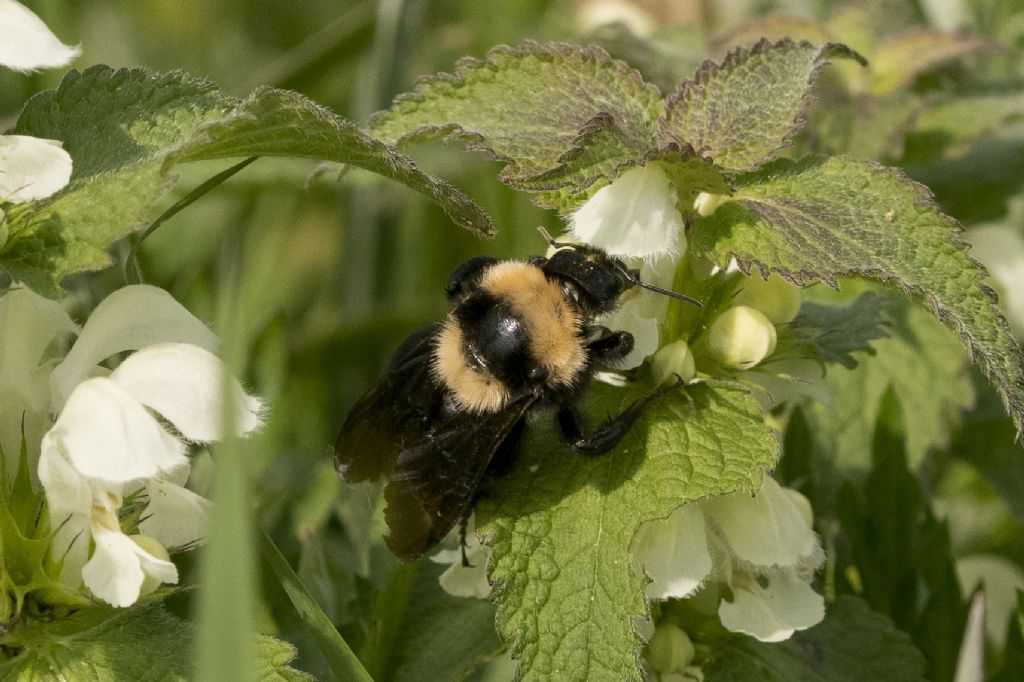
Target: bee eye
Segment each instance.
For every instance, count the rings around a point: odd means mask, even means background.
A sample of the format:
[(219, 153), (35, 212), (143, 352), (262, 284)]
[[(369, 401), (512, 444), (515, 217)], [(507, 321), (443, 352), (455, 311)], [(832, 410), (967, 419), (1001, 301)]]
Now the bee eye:
[(564, 297), (574, 304), (579, 304), (579, 293), (577, 289), (573, 286), (569, 284), (563, 284), (562, 290)]
[(528, 380), (533, 383), (541, 383), (547, 379), (549, 373), (547, 368), (543, 366), (534, 366), (528, 372)]

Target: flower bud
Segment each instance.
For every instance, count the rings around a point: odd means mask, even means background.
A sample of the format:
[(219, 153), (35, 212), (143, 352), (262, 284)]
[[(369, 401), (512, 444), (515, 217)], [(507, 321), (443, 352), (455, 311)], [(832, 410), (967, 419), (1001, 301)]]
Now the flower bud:
[(800, 289), (784, 280), (773, 272), (766, 281), (758, 276), (743, 277), (738, 287), (738, 292), (733, 300), (733, 304), (753, 307), (761, 312), (774, 324), (785, 324), (793, 320), (798, 314), (801, 303)]
[(685, 631), (673, 624), (665, 623), (658, 625), (647, 649), (646, 658), (656, 672), (660, 673), (683, 672), (688, 665), (693, 661), (695, 654), (695, 647)]
[[(139, 534), (128, 536), (132, 541), (144, 551), (156, 558), (165, 561), (169, 561), (170, 559), (168, 552), (160, 542), (149, 536)], [(153, 593), (160, 586), (161, 581), (148, 573), (146, 573), (140, 588), (140, 597)]]
[(705, 192), (700, 192), (695, 199), (694, 204), (694, 210), (702, 217), (707, 217), (713, 214), (720, 205), (729, 199), (728, 195), (713, 194)]
[(681, 339), (669, 344), (657, 351), (652, 360), (652, 373), (656, 383), (662, 383), (673, 375), (677, 375), (686, 382), (692, 380), (695, 374), (695, 362), (693, 354), (686, 341)]
[(761, 312), (748, 306), (735, 306), (725, 311), (712, 324), (707, 335), (707, 344), (710, 352), (722, 364), (740, 369), (748, 369), (756, 365), (773, 352), (777, 342), (776, 330), (769, 319)]

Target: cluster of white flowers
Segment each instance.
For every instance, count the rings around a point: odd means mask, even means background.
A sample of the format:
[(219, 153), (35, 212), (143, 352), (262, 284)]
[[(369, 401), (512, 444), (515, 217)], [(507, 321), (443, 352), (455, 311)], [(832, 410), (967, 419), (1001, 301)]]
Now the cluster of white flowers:
[[(16, 135), (0, 135), (0, 201), (15, 203), (44, 198), (64, 187), (70, 179), (72, 166), (71, 158), (63, 149), (59, 141)], [(62, 44), (35, 14), (14, 0), (0, 0), (0, 65), (22, 72), (38, 69), (64, 66), (78, 56), (79, 49)]]
[[(163, 290), (139, 284), (116, 291), (97, 306), (62, 362), (43, 355), (55, 339), (78, 330), (61, 305), (18, 287), (0, 298), (0, 385), (0, 444), (4, 453), (18, 452), (24, 420), (28, 440), (58, 414), (41, 440), (37, 473), (46, 495), (50, 523), (55, 532), (52, 547), (53, 558), (63, 561), (61, 581), (75, 589), (85, 585), (95, 597), (115, 606), (128, 606), (160, 583), (176, 583), (179, 575), (166, 550), (191, 545), (203, 537), (208, 502), (184, 486), (191, 470), (183, 441), (205, 443), (220, 440), (225, 388), (235, 411), (233, 422), (241, 435), (259, 426), (260, 401), (247, 395), (214, 354), (217, 336)], [(129, 536), (122, 531), (120, 514), (127, 498), (145, 505), (136, 527), (141, 534)], [(134, 351), (112, 371), (98, 363), (127, 351)], [(18, 459), (5, 456), (9, 471)]]

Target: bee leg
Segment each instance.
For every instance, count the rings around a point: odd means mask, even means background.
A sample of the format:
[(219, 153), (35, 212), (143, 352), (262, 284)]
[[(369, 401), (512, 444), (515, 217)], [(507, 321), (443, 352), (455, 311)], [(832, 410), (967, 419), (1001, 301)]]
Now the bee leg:
[(563, 434), (573, 451), (581, 454), (593, 456), (600, 455), (614, 448), (639, 418), (644, 410), (653, 402), (674, 391), (684, 384), (683, 380), (677, 377), (675, 381), (661, 385), (636, 400), (617, 416), (610, 418), (601, 424), (588, 435), (584, 435), (581, 425), (582, 419), (574, 404), (565, 404), (557, 411), (557, 419)]
[(462, 263), (453, 271), (445, 285), (445, 289), (449, 299), (454, 299), (476, 287), (485, 268), (497, 262), (495, 258), (485, 257), (476, 257)]
[(467, 544), (467, 531), (469, 514), (467, 513), (462, 516), (459, 523), (459, 530), (461, 554), (461, 562), (463, 567), (471, 568), (472, 566), (469, 562), (466, 552)]
[(624, 358), (634, 349), (634, 338), (631, 333), (624, 331), (612, 331), (604, 327), (596, 326), (590, 328), (590, 332), (596, 332), (596, 336), (587, 343), (588, 354), (594, 361), (600, 364), (604, 364)]

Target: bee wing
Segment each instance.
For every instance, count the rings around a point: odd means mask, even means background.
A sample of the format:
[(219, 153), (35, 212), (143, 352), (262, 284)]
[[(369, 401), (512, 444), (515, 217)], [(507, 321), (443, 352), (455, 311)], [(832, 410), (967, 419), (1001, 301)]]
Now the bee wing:
[(390, 532), (385, 541), (400, 561), (407, 562), (416, 558), (443, 539), (459, 520), (465, 516), (474, 502), (481, 481), (495, 455), (537, 399), (532, 395), (526, 395), (499, 412), (480, 414), (461, 412), (447, 418), (427, 435), (402, 450), (397, 458), (384, 493), (387, 504), (385, 516)]
[(335, 447), (334, 459), (336, 468), (348, 482), (373, 480), (391, 472), (404, 443), (418, 441), (436, 419), (443, 401), (443, 392), (431, 376), (430, 365), (438, 324), (418, 330), (408, 337), (396, 351), (382, 377), (352, 408), (343, 426)]

